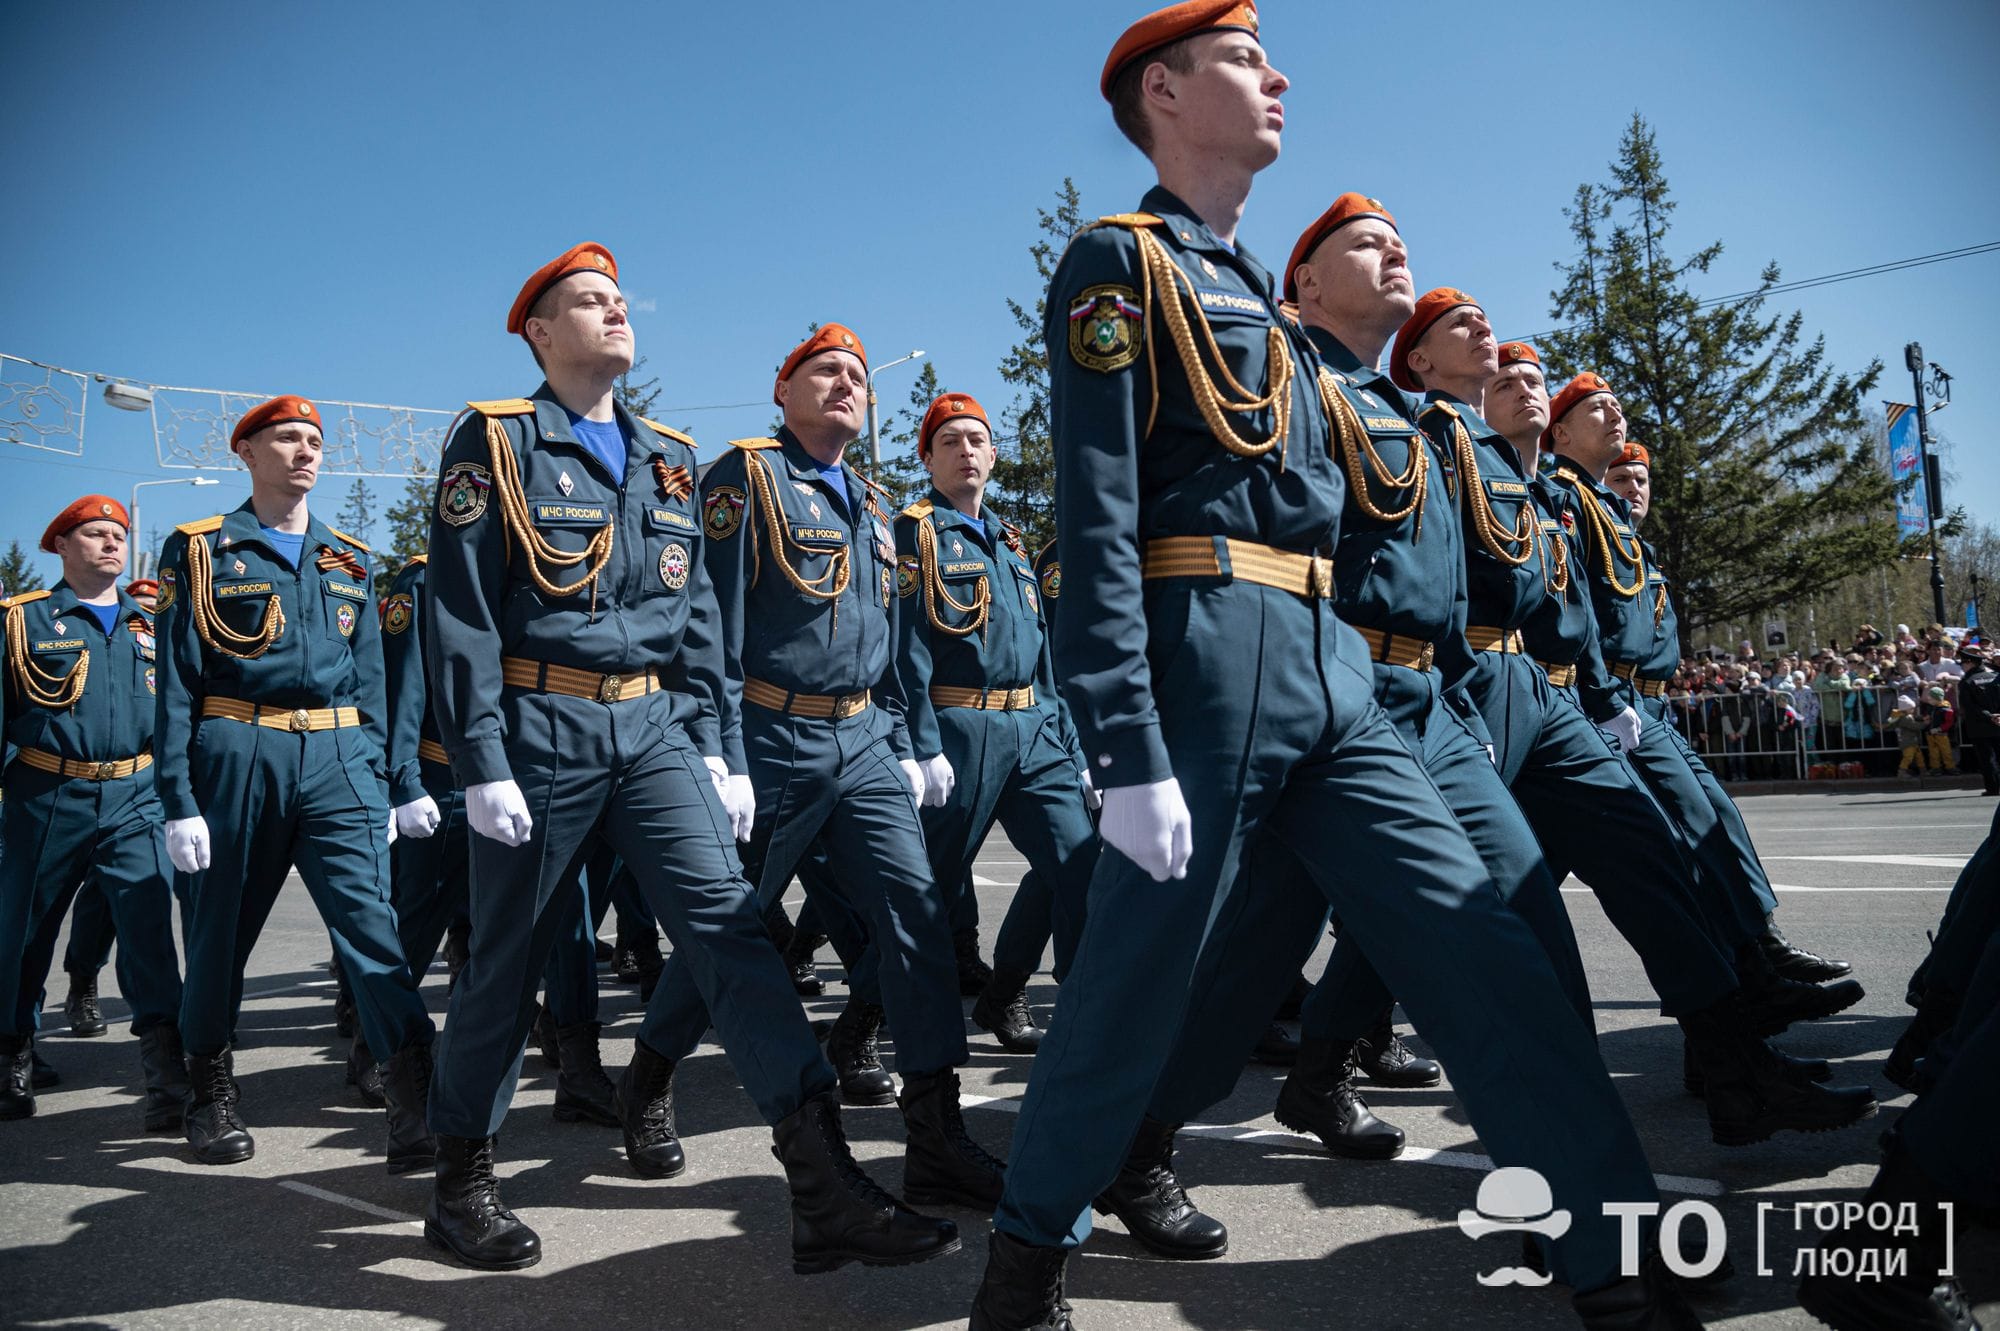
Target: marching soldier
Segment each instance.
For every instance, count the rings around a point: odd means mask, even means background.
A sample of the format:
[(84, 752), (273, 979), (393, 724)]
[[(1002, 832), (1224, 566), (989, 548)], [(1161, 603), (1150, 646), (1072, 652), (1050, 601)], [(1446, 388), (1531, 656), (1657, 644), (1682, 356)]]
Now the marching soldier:
[[(773, 395), (785, 418), (777, 439), (738, 440), (703, 476), (704, 569), (714, 581), (729, 695), (722, 741), (730, 782), (756, 810), (743, 864), (768, 909), (816, 841), (838, 871), (825, 883), (867, 927), (879, 968), (880, 995), (894, 1024), (906, 1126), (905, 1193), (912, 1202), (987, 1207), (999, 1198), (1002, 1164), (972, 1140), (962, 1121), (957, 1070), (968, 1058), (949, 925), (925, 852), (917, 806), (925, 780), (912, 748), (904, 691), (896, 671), (896, 558), (888, 521), (871, 487), (841, 459), (865, 422), (866, 351), (850, 329), (828, 322), (789, 353), (778, 372)], [(871, 1054), (882, 1011), (856, 976), (855, 992), (828, 1035), (828, 1050), (851, 1102), (888, 1103), (893, 1087)], [(651, 998), (640, 1040), (674, 1061), (692, 1051), (710, 1020), (677, 949)]]
[(125, 565), (130, 518), (116, 499), (90, 494), (69, 505), (48, 525), (39, 544), (62, 560), (63, 576), (53, 589), (24, 593), (4, 603), (4, 644), (0, 644), (0, 746), (12, 750), (4, 777), (4, 857), (0, 857), (0, 995), (10, 1005), (0, 1026), (0, 1119), (26, 1118), (35, 1112), (34, 1091), (58, 1079), (33, 1053), (42, 990), (65, 913), (81, 886), (100, 893), (125, 941), (119, 952), (121, 992), (131, 1006), (145, 1089), (144, 1124), (148, 1132), (179, 1129), (188, 1085), (179, 1029), (182, 984), (172, 933), (168, 866), (157, 831), (160, 813), (153, 768), (155, 637), (151, 614), (116, 585)]
[[(957, 1250), (956, 1226), (903, 1209), (858, 1168), (843, 1136), (833, 1072), (819, 1052), (737, 864), (731, 831), (748, 833), (748, 792), (725, 781), (723, 734), (735, 732), (735, 696), (724, 689), (688, 439), (619, 407), (613, 387), (634, 361), (633, 336), (611, 253), (584, 242), (542, 267), (521, 288), (507, 321), (548, 375), (533, 397), (478, 403), (446, 445), (429, 548), (426, 664), (439, 740), (459, 781), (471, 830), (470, 955), (453, 992), (430, 1114), (439, 1139), (436, 1188), (426, 1216), (426, 1238), (475, 1268), (518, 1269), (540, 1260), (540, 1238), (501, 1204), (494, 1169), (495, 1137), (511, 1096), (540, 978), (555, 941), (581, 906), (573, 869), (599, 835), (621, 855), (671, 939), (684, 981), (698, 990), (775, 1140), (792, 1192), (794, 1270), (826, 1271), (851, 1261), (893, 1266)], [(668, 1176), (686, 1167), (673, 1131), (672, 1061), (642, 1035), (617, 1092), (628, 1156), (643, 1175)]]
[(396, 1174), (430, 1167), (433, 1147), (424, 1120), (433, 1027), (402, 956), (389, 894), (383, 666), (368, 547), (312, 518), (306, 498), (317, 482), (323, 440), (320, 413), (310, 400), (288, 394), (251, 409), (232, 430), (231, 446), (251, 474), (252, 498), (235, 511), (177, 527), (162, 551), (157, 752), (168, 855), (186, 878), (188, 965), (181, 1022), (193, 1085), (185, 1131), (200, 1164), (233, 1164), (251, 1158), (255, 1144), (241, 1116), (230, 1050), (247, 959), (289, 870), (296, 866), (333, 937), (334, 953), (355, 992), (360, 1029), (381, 1063), (389, 1119), (388, 1170)]
[[(972, 863), (996, 819), (1047, 888), (1071, 901), (1082, 903), (1097, 856), (1097, 837), (1086, 807), (1087, 774), (1080, 774), (1068, 718), (1057, 692), (1045, 636), (1039, 581), (1014, 526), (982, 509), (984, 490), (997, 456), (985, 410), (968, 394), (946, 393), (930, 405), (920, 427), (917, 452), (932, 476), (931, 494), (906, 508), (895, 520), (900, 643), (898, 661), (913, 749), (924, 769), (923, 823), (934, 882), (970, 893)], [(971, 1017), (1013, 1052), (1034, 1053), (1043, 1035), (1029, 1017), (1024, 991), (1050, 929), (1048, 892), (1017, 895), (997, 938), (993, 973)], [(1032, 961), (1006, 953), (1023, 931), (1039, 940)]]
[[(1605, 1324), (1669, 1306), (1693, 1322), (1655, 1255), (1639, 1277), (1620, 1280), (1616, 1226), (1598, 1219), (1608, 1199), (1649, 1201), (1655, 1194), (1644, 1156), (1592, 1041), (1533, 931), (1509, 909), (1440, 795), (1374, 700), (1369, 646), (1332, 613), (1343, 486), (1327, 433), (1312, 342), (1281, 316), (1271, 275), (1236, 242), (1251, 178), (1278, 156), (1286, 81), (1266, 60), (1250, 3), (1181, 4), (1142, 19), (1115, 44), (1100, 82), (1119, 127), (1150, 157), (1161, 179), (1136, 212), (1102, 220), (1072, 242), (1051, 283), (1047, 323), (1065, 586), (1056, 617), (1055, 660), (1094, 781), (1104, 792), (1101, 855), (1080, 943), (1028, 1082), (973, 1327), (1068, 1326), (1064, 1259), (1089, 1231), (1088, 1205), (1115, 1176), (1177, 1033), (1205, 937), (1225, 944), (1244, 912), (1217, 908), (1262, 888), (1236, 874), (1244, 839), (1261, 826), (1296, 856), (1451, 1067), (1476, 1129), (1499, 1162), (1537, 1166), (1578, 1222), (1558, 1244), (1586, 1320)], [(1273, 1002), (1230, 1036), (1246, 1047), (1277, 1005)], [(1560, 1086), (1527, 1107), (1513, 1089), (1529, 1081)]]

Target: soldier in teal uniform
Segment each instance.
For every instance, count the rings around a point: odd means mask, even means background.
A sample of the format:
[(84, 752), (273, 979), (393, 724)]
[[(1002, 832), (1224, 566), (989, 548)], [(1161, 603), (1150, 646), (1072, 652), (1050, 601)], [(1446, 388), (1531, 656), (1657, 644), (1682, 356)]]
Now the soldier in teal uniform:
[[(624, 859), (670, 938), (685, 981), (699, 991), (750, 1095), (772, 1130), (792, 1196), (794, 1270), (817, 1273), (852, 1261), (893, 1266), (957, 1249), (956, 1226), (903, 1209), (860, 1170), (845, 1142), (832, 1070), (821, 1055), (741, 873), (733, 842), (749, 832), (748, 788), (728, 781), (723, 736), (736, 730), (734, 693), (726, 689), (695, 492), (695, 455), (688, 437), (624, 411), (613, 390), (634, 362), (634, 336), (610, 251), (586, 241), (535, 271), (521, 288), (507, 319), (549, 377), (531, 397), (478, 403), (446, 444), (429, 546), (424, 657), (437, 735), (463, 793), (471, 840), (469, 957), (452, 994), (431, 1105), (439, 1168), (425, 1223), (427, 1239), (475, 1268), (518, 1269), (540, 1260), (540, 1238), (501, 1203), (494, 1169), (495, 1137), (510, 1100), (550, 950), (582, 908), (575, 870), (600, 836)], [(672, 1056), (642, 1036), (616, 1093), (628, 1157), (643, 1175), (670, 1176), (686, 1166), (673, 1130), (672, 1075)]]
[(185, 1129), (197, 1161), (220, 1165), (250, 1159), (255, 1145), (240, 1113), (229, 1051), (248, 957), (288, 873), (295, 865), (333, 937), (335, 954), (355, 993), (361, 1032), (380, 1057), (389, 1117), (388, 1169), (398, 1173), (430, 1167), (433, 1146), (424, 1122), (433, 1026), (402, 956), (389, 894), (385, 679), (372, 584), (374, 557), (364, 544), (312, 518), (306, 498), (317, 481), (323, 440), (320, 413), (310, 400), (288, 394), (252, 409), (232, 431), (231, 446), (250, 472), (253, 496), (239, 510), (177, 527), (162, 553), (156, 746), (168, 854), (186, 879), (188, 962), (181, 1022), (193, 1085)]
[[(768, 910), (815, 844), (825, 851), (835, 871), (823, 886), (865, 924), (877, 966), (882, 1007), (873, 1003), (862, 979), (828, 1036), (828, 1048), (850, 1101), (901, 1104), (906, 1122), (905, 1194), (913, 1202), (985, 1207), (997, 1200), (1003, 1166), (969, 1136), (960, 1113), (958, 1069), (968, 1058), (950, 930), (942, 894), (933, 882), (917, 808), (925, 780), (911, 743), (907, 701), (894, 659), (897, 639), (896, 557), (888, 519), (871, 486), (841, 460), (865, 422), (866, 350), (850, 329), (828, 322), (785, 357), (772, 393), (785, 421), (776, 439), (737, 440), (703, 477), (704, 568), (714, 582), (728, 698), (721, 741), (731, 782), (754, 794), (755, 820), (743, 857), (746, 871)], [(710, 1020), (679, 952), (668, 958), (639, 1038), (674, 1060), (692, 1052)], [(901, 1095), (872, 1059), (872, 1039), (884, 1006), (894, 1024)]]
[[(1203, 943), (1220, 947), (1249, 911), (1221, 909), (1263, 881), (1236, 873), (1245, 841), (1268, 832), (1299, 860), (1448, 1064), (1479, 1136), (1500, 1164), (1537, 1167), (1577, 1222), (1557, 1245), (1586, 1323), (1625, 1325), (1648, 1310), (1689, 1314), (1655, 1255), (1624, 1277), (1607, 1200), (1652, 1201), (1655, 1186), (1622, 1104), (1540, 940), (1506, 902), (1439, 793), (1374, 698), (1370, 646), (1332, 612), (1344, 485), (1328, 434), (1313, 343), (1279, 314), (1276, 285), (1235, 234), (1253, 176), (1277, 157), (1287, 81), (1266, 61), (1251, 4), (1181, 4), (1140, 21), (1115, 44), (1100, 81), (1120, 128), (1150, 157), (1161, 179), (1134, 213), (1101, 220), (1073, 240), (1051, 281), (1047, 327), (1064, 583), (1055, 626), (1056, 668), (1103, 804), (1101, 853), (1081, 939), (1029, 1079), (972, 1327), (1068, 1326), (1065, 1257), (1089, 1232), (1089, 1204), (1115, 1178), (1182, 1024)], [(1276, 1002), (1228, 1035), (1247, 1049)], [(1295, 957), (1302, 944), (1286, 936), (1267, 942)]]
[[(930, 493), (895, 518), (900, 639), (897, 658), (913, 750), (924, 770), (923, 823), (934, 880), (968, 894), (973, 861), (996, 819), (1049, 891), (1081, 902), (1097, 857), (1097, 837), (1086, 806), (1089, 779), (1080, 770), (1066, 709), (1058, 696), (1045, 637), (1041, 587), (1016, 528), (981, 505), (997, 455), (985, 411), (970, 395), (947, 392), (930, 405), (920, 427), (917, 452), (933, 478)], [(973, 1011), (973, 1021), (1015, 1052), (1034, 1052), (1042, 1035), (1028, 1015), (1024, 989), (1038, 961), (1007, 955), (1020, 931), (1045, 939), (1050, 930), (1047, 891), (1016, 896), (1000, 931), (993, 974)]]
[(8, 1004), (0, 1029), (0, 1121), (33, 1115), (36, 1089), (55, 1084), (56, 1076), (33, 1052), (43, 988), (66, 911), (83, 886), (102, 896), (120, 934), (119, 979), (139, 1041), (147, 1131), (179, 1129), (188, 1085), (178, 1023), (183, 990), (171, 923), (170, 869), (157, 828), (161, 816), (153, 766), (156, 648), (152, 615), (118, 586), (128, 547), (129, 519), (122, 504), (104, 495), (87, 495), (67, 506), (44, 531), (40, 548), (61, 558), (64, 575), (52, 589), (26, 592), (4, 603), (4, 643), (0, 643), (0, 743), (8, 752), (0, 814), (6, 852), (0, 859), (0, 993)]

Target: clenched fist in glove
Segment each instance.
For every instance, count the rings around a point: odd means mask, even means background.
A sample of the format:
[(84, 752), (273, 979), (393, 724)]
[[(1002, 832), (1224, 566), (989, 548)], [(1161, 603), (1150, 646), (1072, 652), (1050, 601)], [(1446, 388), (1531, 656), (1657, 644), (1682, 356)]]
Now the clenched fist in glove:
[(510, 779), (469, 785), (465, 791), (467, 820), (474, 832), (512, 847), (523, 845), (532, 835), (533, 821), (520, 786)]
[(206, 870), (211, 864), (211, 844), (209, 830), (203, 817), (197, 816), (191, 818), (167, 820), (165, 824), (166, 843), (170, 860), (179, 871), (192, 874)]
[(1114, 788), (1104, 791), (1099, 830), (1104, 842), (1128, 857), (1157, 881), (1184, 878), (1192, 850), (1191, 816), (1177, 780), (1171, 778), (1163, 782)]

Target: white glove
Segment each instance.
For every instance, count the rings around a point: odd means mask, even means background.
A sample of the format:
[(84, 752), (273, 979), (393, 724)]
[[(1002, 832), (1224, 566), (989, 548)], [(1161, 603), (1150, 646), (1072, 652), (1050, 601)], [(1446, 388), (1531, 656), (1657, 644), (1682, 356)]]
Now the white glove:
[(420, 839), (429, 837), (436, 831), (442, 820), (441, 813), (434, 799), (427, 794), (414, 801), (393, 809), (392, 828), (393, 832), (407, 838)]
[(899, 765), (904, 771), (912, 792), (913, 799), (921, 806), (925, 792), (925, 778), (922, 766), (913, 759), (899, 759)]
[(1495, 745), (1486, 743), (1483, 747), (1490, 764), (1497, 766), (1497, 753)]
[(1124, 854), (1157, 881), (1184, 878), (1192, 850), (1191, 816), (1176, 778), (1144, 785), (1114, 787), (1104, 792), (1099, 832), (1104, 842)]
[(392, 808), (386, 822), (386, 842), (387, 846), (393, 846), (398, 838), (398, 833), (395, 812)]
[(941, 753), (920, 763), (923, 776), (923, 791), (920, 804), (931, 807), (945, 807), (955, 787), (955, 773), (946, 756)]
[(1620, 752), (1630, 752), (1639, 746), (1642, 724), (1641, 719), (1634, 709), (1627, 705), (1617, 716), (1596, 725), (1599, 730), (1617, 743)]
[(1083, 769), (1079, 769), (1087, 810), (1095, 811), (1101, 809), (1103, 802), (1103, 794), (1096, 789), (1088, 771)]
[(211, 865), (211, 843), (209, 831), (204, 818), (198, 815), (187, 819), (170, 819), (165, 822), (166, 845), (170, 860), (179, 871), (192, 874), (206, 870)]
[(474, 832), (512, 847), (523, 845), (532, 835), (533, 821), (520, 788), (514, 780), (510, 779), (469, 785), (465, 792), (467, 821)]
[(710, 772), (726, 815), (730, 823), (734, 839), (745, 843), (751, 839), (755, 816), (755, 798), (754, 787), (748, 775), (733, 775), (729, 773), (725, 760), (718, 757), (704, 757), (704, 763)]

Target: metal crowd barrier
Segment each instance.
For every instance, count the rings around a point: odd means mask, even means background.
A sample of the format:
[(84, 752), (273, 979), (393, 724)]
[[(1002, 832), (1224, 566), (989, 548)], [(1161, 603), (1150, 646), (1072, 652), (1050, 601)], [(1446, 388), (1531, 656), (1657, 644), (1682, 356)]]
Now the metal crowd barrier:
[[(1906, 692), (1921, 705), (1923, 692), (1886, 684), (1859, 683), (1833, 690), (1759, 688), (1740, 692), (1689, 691), (1683, 686), (1669, 686), (1667, 717), (1715, 774), (1724, 781), (1832, 779), (1894, 775), (1904, 759), (1904, 744), (1890, 718), (1900, 694)], [(1957, 714), (1949, 738), (1949, 768), (1933, 767), (1928, 739), (1919, 737), (1919, 772), (1959, 771), (1964, 760), (1963, 715)], [(1957, 712), (1955, 680), (1941, 680), (1949, 703)]]

